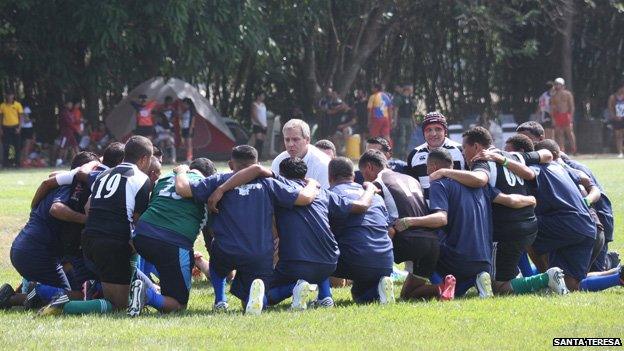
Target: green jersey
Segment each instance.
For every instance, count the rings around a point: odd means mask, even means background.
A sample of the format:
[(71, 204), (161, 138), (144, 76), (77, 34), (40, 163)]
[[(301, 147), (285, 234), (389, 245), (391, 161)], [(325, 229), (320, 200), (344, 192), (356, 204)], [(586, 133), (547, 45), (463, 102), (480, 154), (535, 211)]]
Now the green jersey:
[[(143, 235), (160, 240), (182, 247), (191, 249), (201, 229), (206, 223), (208, 219), (206, 204), (196, 202), (192, 199), (183, 198), (175, 192), (175, 173), (168, 173), (159, 179), (153, 189), (148, 208), (141, 216), (135, 229), (135, 234)], [(203, 177), (193, 172), (188, 172), (189, 181), (201, 181)]]

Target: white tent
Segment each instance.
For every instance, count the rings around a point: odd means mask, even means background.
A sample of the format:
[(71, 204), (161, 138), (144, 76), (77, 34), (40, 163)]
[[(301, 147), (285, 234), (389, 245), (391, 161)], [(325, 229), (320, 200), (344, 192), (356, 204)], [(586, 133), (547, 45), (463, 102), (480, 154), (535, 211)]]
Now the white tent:
[(108, 115), (105, 120), (106, 125), (116, 139), (121, 140), (135, 129), (136, 124), (135, 111), (130, 102), (137, 99), (139, 95), (143, 94), (147, 95), (148, 99), (163, 103), (165, 96), (171, 96), (175, 99), (179, 99), (190, 98), (193, 102), (199, 115), (203, 117), (211, 126), (215, 128), (231, 140), (236, 140), (218, 112), (202, 94), (192, 85), (180, 79), (172, 78), (166, 81), (163, 77), (155, 77), (142, 83), (136, 87), (119, 103), (115, 107)]

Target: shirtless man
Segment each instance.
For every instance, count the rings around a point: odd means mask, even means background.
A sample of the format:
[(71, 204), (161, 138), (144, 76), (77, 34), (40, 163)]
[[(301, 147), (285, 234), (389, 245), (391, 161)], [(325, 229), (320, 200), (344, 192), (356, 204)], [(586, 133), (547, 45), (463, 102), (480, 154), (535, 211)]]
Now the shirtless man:
[(555, 138), (560, 147), (564, 150), (566, 144), (564, 140), (568, 139), (570, 146), (570, 154), (576, 154), (576, 143), (573, 128), (573, 118), (575, 110), (574, 103), (574, 98), (571, 92), (565, 89), (565, 82), (563, 78), (557, 78), (554, 82), (554, 92), (551, 97), (550, 102), (555, 130)]
[(616, 145), (616, 149), (618, 153), (618, 158), (623, 158), (624, 156), (623, 152), (624, 132), (624, 84), (622, 84), (616, 92), (609, 97), (608, 103), (609, 117), (612, 122), (614, 133), (614, 137)]

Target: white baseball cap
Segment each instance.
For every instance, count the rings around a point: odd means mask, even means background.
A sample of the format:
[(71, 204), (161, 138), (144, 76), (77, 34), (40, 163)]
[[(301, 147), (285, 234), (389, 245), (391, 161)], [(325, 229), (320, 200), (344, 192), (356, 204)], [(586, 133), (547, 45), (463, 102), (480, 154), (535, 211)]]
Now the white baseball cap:
[(556, 78), (554, 81), (555, 84), (558, 84), (565, 85), (565, 80), (563, 78), (559, 77), (560, 78)]

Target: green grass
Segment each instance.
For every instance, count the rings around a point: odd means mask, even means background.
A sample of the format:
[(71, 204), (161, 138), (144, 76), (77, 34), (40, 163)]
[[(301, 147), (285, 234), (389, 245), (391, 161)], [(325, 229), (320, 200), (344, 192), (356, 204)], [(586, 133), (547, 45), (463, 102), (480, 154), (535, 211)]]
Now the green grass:
[[(288, 301), (258, 317), (243, 316), (235, 298), (229, 297), (234, 311), (224, 315), (214, 315), (211, 311), (213, 299), (212, 290), (206, 282), (194, 283), (188, 312), (164, 316), (152, 312), (132, 321), (121, 314), (102, 316), (66, 316), (54, 319), (38, 319), (33, 312), (16, 309), (0, 312), (0, 347), (16, 349), (81, 348), (97, 349), (114, 348), (152, 349), (362, 349), (470, 349), (481, 350), (508, 349), (527, 350), (552, 348), (552, 337), (624, 337), (624, 288), (618, 287), (599, 293), (574, 293), (564, 297), (546, 295), (495, 298), (490, 300), (467, 298), (445, 303), (437, 302), (400, 303), (387, 307), (376, 305), (356, 306), (351, 301), (348, 289), (334, 290), (338, 307), (331, 310), (312, 310), (301, 314), (287, 311)], [(28, 218), (28, 207), (36, 186), (50, 170), (0, 172), (0, 282), (18, 283), (19, 275), (12, 269), (9, 259), (10, 243)], [(612, 159), (584, 159), (585, 163), (594, 170), (613, 202), (616, 219), (616, 242), (611, 245), (614, 250), (622, 252), (624, 247), (622, 219), (624, 215), (624, 161)], [(204, 244), (197, 242), (198, 249)]]

